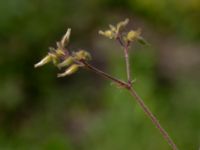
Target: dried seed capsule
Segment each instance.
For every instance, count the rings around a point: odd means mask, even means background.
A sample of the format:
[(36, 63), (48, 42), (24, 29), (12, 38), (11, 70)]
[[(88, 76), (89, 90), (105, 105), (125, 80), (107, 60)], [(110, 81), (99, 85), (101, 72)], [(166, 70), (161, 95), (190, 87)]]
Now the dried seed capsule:
[(64, 77), (68, 75), (70, 75), (76, 72), (77, 70), (78, 72), (79, 66), (80, 65), (74, 64), (72, 65), (68, 68), (67, 68), (65, 72), (57, 75), (57, 77)]

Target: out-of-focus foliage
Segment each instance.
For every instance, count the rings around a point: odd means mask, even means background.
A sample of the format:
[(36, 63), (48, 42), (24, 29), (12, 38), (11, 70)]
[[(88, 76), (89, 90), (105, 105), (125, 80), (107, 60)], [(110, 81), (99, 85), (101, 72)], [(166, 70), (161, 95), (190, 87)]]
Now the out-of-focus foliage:
[(184, 150), (197, 150), (200, 145), (200, 77), (200, 47), (199, 43), (200, 39), (200, 0), (90, 0), (7, 0), (0, 0), (0, 104), (0, 150), (64, 150), (69, 149), (102, 150), (143, 149), (153, 150), (157, 149), (168, 150), (169, 147), (129, 94), (114, 85), (91, 73), (83, 70), (72, 76), (61, 79), (55, 78), (56, 69), (48, 65), (36, 70), (32, 67), (47, 51), (49, 46), (53, 46), (65, 32), (68, 27), (72, 27), (71, 49), (83, 48), (89, 50), (93, 56), (93, 64), (120, 78), (126, 78), (123, 56), (119, 46), (115, 43), (98, 36), (98, 30), (103, 29), (110, 23), (115, 23), (127, 17), (131, 20), (131, 28), (142, 28), (142, 34), (152, 46), (148, 47), (136, 45), (132, 48), (131, 55), (132, 74), (136, 81), (135, 86), (138, 92), (152, 110), (180, 148)]

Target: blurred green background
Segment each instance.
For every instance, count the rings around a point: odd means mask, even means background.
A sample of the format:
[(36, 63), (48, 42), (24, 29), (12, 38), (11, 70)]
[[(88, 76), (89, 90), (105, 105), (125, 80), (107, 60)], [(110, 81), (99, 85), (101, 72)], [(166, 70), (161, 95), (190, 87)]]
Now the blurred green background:
[(98, 29), (105, 29), (109, 23), (116, 23), (128, 17), (131, 21), (129, 28), (142, 28), (142, 34), (151, 45), (147, 47), (135, 43), (131, 51), (132, 76), (137, 79), (135, 87), (141, 96), (161, 122), (181, 150), (198, 150), (200, 146), (200, 21), (200, 0), (194, 0), (84, 0), (0, 0), (0, 150), (170, 150), (168, 145), (131, 96), (126, 91), (117, 88), (111, 83), (92, 73), (82, 69), (74, 75), (64, 78), (55, 78), (58, 70), (50, 65), (34, 70), (33, 65), (45, 55), (49, 46), (55, 46), (55, 41), (59, 41), (68, 27), (72, 27), (71, 50), (82, 48), (91, 52), (93, 59), (91, 63), (121, 79), (126, 78), (124, 61), (122, 52), (117, 44), (98, 35)]

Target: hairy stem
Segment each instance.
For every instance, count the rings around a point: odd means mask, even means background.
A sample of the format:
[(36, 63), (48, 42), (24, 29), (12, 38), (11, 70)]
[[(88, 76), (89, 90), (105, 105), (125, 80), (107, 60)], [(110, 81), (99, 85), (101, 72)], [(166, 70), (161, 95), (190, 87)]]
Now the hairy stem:
[(83, 60), (81, 61), (80, 61), (84, 66), (86, 68), (107, 79), (108, 79), (119, 85), (125, 89), (127, 89), (130, 93), (135, 99), (145, 113), (150, 119), (155, 126), (159, 131), (163, 137), (171, 147), (174, 150), (178, 150), (177, 146), (176, 145), (171, 138), (167, 132), (161, 125), (158, 120), (153, 114), (151, 111), (142, 99), (137, 93), (134, 89), (131, 84), (120, 80), (104, 72), (89, 64)]

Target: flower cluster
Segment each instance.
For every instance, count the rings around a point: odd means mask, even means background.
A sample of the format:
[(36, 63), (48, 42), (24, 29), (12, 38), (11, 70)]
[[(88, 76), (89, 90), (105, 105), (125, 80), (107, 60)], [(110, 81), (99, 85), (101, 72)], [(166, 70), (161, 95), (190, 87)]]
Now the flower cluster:
[(116, 26), (110, 25), (109, 26), (110, 29), (109, 29), (105, 31), (100, 30), (99, 33), (100, 34), (111, 39), (116, 39), (119, 35), (121, 30), (123, 30), (124, 26), (125, 28), (128, 23), (129, 23), (129, 19), (127, 19), (124, 21), (119, 22)]
[[(66, 68), (64, 72), (57, 75), (59, 77), (63, 77), (75, 73), (80, 67), (84, 67), (84, 65), (83, 61), (86, 62), (90, 60), (91, 60), (91, 54), (84, 50), (80, 50), (76, 52), (70, 52), (68, 48), (69, 41), (71, 33), (71, 29), (68, 29), (67, 31), (60, 41), (56, 43), (57, 47), (56, 48), (50, 47), (48, 53), (41, 61), (34, 65), (35, 68), (39, 67), (51, 62), (59, 69)], [(140, 29), (136, 30), (131, 30), (128, 32), (124, 32), (125, 27), (126, 27), (129, 22), (129, 19), (125, 19), (125, 20), (120, 22), (116, 25), (109, 25), (109, 29), (104, 31), (99, 31), (99, 35), (100, 34), (110, 39), (117, 39), (123, 47), (128, 47), (130, 43), (134, 41), (138, 41), (143, 44), (147, 44), (145, 40), (141, 37), (141, 31)]]
[(70, 75), (76, 72), (79, 68), (85, 66), (80, 62), (83, 61), (87, 61), (91, 60), (91, 54), (84, 50), (78, 50), (80, 51), (70, 53), (70, 52), (67, 47), (67, 45), (68, 45), (71, 33), (71, 29), (68, 29), (66, 33), (61, 40), (62, 41), (55, 43), (57, 44), (57, 48), (54, 48), (50, 47), (48, 53), (41, 61), (34, 65), (35, 68), (39, 67), (51, 62), (57, 67), (60, 69), (62, 68), (66, 68), (64, 72), (57, 75), (59, 77), (64, 77), (68, 75)]
[(139, 29), (135, 30), (131, 30), (128, 32), (127, 33), (123, 32), (124, 28), (128, 25), (129, 21), (129, 19), (125, 19), (125, 20), (118, 23), (117, 24), (116, 26), (112, 25), (109, 25), (109, 29), (108, 29), (104, 31), (100, 30), (99, 33), (99, 34), (104, 36), (110, 39), (119, 39), (119, 38), (125, 43), (130, 43), (136, 41), (137, 41), (142, 44), (147, 44), (147, 42), (142, 38), (141, 34), (141, 30)]

